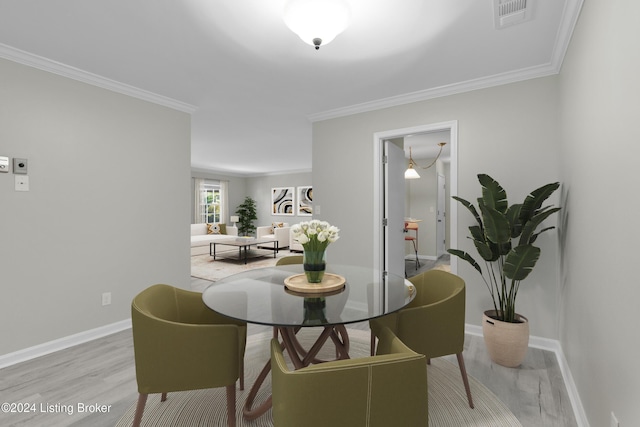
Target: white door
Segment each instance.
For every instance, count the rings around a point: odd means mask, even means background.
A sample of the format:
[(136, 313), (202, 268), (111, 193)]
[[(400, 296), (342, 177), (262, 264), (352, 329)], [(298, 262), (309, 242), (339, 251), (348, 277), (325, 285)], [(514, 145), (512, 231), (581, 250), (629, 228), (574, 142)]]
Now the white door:
[(404, 149), (390, 141), (384, 141), (384, 154), (387, 160), (384, 166), (384, 219), (386, 219), (386, 227), (383, 223), (384, 249), (384, 270), (397, 275), (404, 276), (405, 264), (404, 257), (405, 253), (404, 246), (404, 232), (405, 188), (404, 173), (407, 163), (404, 154)]
[(446, 238), (446, 198), (446, 179), (444, 175), (438, 174), (437, 179), (437, 204), (436, 227), (436, 248), (438, 257), (446, 253), (446, 246), (445, 242)]

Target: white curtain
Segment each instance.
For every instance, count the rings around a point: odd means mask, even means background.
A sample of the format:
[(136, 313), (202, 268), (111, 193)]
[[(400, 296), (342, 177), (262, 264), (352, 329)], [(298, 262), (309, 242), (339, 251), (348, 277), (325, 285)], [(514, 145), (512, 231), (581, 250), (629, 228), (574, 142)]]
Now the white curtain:
[(204, 184), (204, 179), (198, 178), (194, 178), (194, 214), (193, 223), (197, 224), (206, 222), (206, 219), (202, 217), (201, 207), (203, 203), (202, 198), (203, 193), (202, 188)]
[(220, 222), (225, 224), (229, 220), (228, 213), (229, 215), (228, 200), (228, 187), (229, 181), (220, 180), (220, 204), (221, 202), (220, 211)]

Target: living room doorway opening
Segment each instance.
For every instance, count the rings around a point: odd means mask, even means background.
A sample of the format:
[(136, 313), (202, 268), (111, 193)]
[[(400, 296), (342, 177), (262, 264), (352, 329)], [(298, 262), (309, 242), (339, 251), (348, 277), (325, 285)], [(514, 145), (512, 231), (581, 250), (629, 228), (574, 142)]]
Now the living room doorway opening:
[[(425, 218), (416, 218), (428, 239), (423, 237), (424, 244), (428, 245), (434, 259), (446, 252), (446, 247), (457, 247), (457, 204), (450, 202), (452, 196), (457, 195), (457, 120), (374, 133), (374, 224), (379, 224), (374, 230), (374, 267), (396, 274), (404, 275), (404, 250), (397, 249), (404, 246), (404, 222), (412, 211)], [(418, 157), (428, 157), (429, 146), (435, 146), (443, 138), (447, 139), (448, 168), (444, 168), (441, 164), (425, 170), (417, 168), (420, 174), (432, 181), (429, 191), (438, 195), (428, 202), (424, 202), (423, 188), (415, 192), (417, 199), (412, 201), (411, 185), (416, 186), (420, 180), (424, 188), (425, 179), (415, 180), (416, 184), (404, 182), (404, 172), (408, 165), (409, 144), (418, 147)], [(399, 162), (397, 152), (393, 146), (403, 148), (407, 153)], [(450, 260), (450, 270), (457, 273), (457, 259), (453, 256)], [(413, 159), (421, 166), (426, 166), (428, 162), (419, 162), (413, 147)], [(420, 155), (423, 145), (425, 153)]]

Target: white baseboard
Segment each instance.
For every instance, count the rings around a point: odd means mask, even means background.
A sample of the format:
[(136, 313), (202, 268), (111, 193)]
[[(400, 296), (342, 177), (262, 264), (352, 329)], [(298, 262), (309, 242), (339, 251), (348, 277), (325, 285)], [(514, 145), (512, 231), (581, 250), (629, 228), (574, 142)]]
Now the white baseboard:
[[(421, 260), (425, 260), (436, 261), (438, 258), (434, 256), (422, 255), (418, 255), (418, 259)], [(411, 260), (409, 261), (415, 260), (415, 255), (411, 254), (407, 254), (409, 255), (405, 255), (405, 260)]]
[[(536, 348), (553, 352), (556, 356), (569, 397), (576, 420), (579, 427), (590, 427), (578, 392), (561, 345), (559, 341), (542, 337), (530, 336), (529, 343), (529, 347)], [(483, 337), (482, 327), (477, 325), (465, 324), (465, 333), (476, 336)]]
[(0, 369), (6, 367), (65, 349), (77, 345), (119, 332), (131, 328), (131, 319), (126, 319), (121, 321), (58, 339), (0, 356)]

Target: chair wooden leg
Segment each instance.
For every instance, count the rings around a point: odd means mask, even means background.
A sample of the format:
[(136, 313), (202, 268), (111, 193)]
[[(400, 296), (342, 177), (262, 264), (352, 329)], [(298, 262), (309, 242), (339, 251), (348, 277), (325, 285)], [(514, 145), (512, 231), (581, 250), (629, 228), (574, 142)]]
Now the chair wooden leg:
[(236, 399), (235, 382), (234, 384), (226, 387), (227, 407), (228, 427), (236, 427)]
[(162, 402), (166, 401), (167, 397), (167, 393), (165, 391), (163, 394), (162, 392), (161, 398), (161, 402)]
[(240, 361), (240, 371), (239, 380), (240, 390), (244, 390), (244, 370), (245, 372), (244, 365), (244, 359), (243, 357)]
[(460, 370), (465, 388), (470, 406), (473, 410), (474, 406), (473, 401), (471, 393), (467, 374), (463, 356), (461, 353), (456, 354)]
[(135, 427), (139, 427), (143, 414), (147, 399), (148, 395), (146, 394), (139, 394), (136, 410), (132, 426)]
[(370, 350), (370, 355), (373, 356), (374, 356), (375, 351), (376, 337), (373, 331), (371, 331), (371, 335)]

